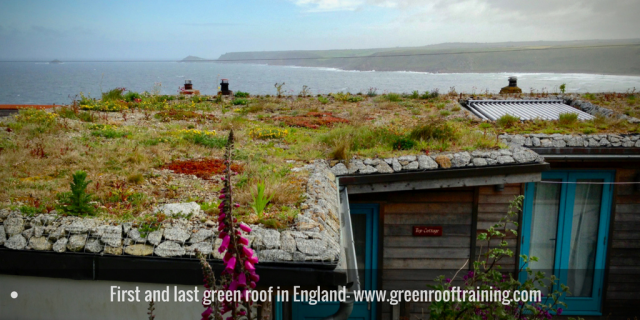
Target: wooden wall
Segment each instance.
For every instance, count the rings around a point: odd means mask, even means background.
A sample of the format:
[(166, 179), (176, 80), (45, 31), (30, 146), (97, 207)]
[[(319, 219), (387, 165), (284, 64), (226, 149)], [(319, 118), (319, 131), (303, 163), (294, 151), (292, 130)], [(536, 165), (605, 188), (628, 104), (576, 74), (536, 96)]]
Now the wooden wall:
[[(640, 192), (636, 191), (634, 185), (617, 185), (614, 190), (614, 203), (613, 222), (610, 229), (609, 268), (605, 285), (604, 306), (605, 315), (611, 314), (611, 319), (626, 319), (633, 316), (640, 316)], [(617, 169), (616, 182), (633, 182), (638, 171), (632, 168)]]
[[(510, 202), (516, 197), (524, 193), (523, 184), (511, 184), (505, 186), (504, 190), (500, 191), (496, 191), (494, 186), (485, 186), (479, 187), (477, 223), (477, 233), (482, 233), (500, 221), (507, 213)], [(506, 239), (509, 245), (507, 248), (514, 252), (514, 258), (505, 257), (499, 260), (496, 264), (502, 267), (501, 271), (506, 272), (513, 272), (517, 271), (518, 251), (517, 237), (510, 233)], [(488, 248), (497, 248), (502, 239), (495, 239), (490, 242), (484, 241), (476, 243), (475, 256), (477, 260), (479, 254), (487, 252)], [(515, 225), (509, 224), (506, 228), (511, 229), (520, 230)], [(520, 216), (512, 218), (516, 222), (520, 222)]]
[[(477, 242), (474, 250), (470, 250), (476, 234), (485, 231), (506, 214), (509, 202), (516, 196), (524, 193), (524, 186), (520, 184), (505, 185), (504, 191), (495, 191), (494, 186), (488, 186), (388, 193), (350, 195), (350, 203), (379, 203), (381, 210), (379, 289), (389, 290), (400, 289), (426, 289), (437, 275), (451, 275), (462, 266), (472, 253), (486, 252), (488, 243)], [(616, 185), (614, 193), (605, 283), (603, 317), (611, 319), (632, 319), (640, 314), (640, 193), (634, 185)], [(553, 169), (589, 169), (602, 170), (616, 168), (616, 182), (634, 182), (636, 175), (640, 173), (640, 163), (591, 163), (562, 163), (552, 164)], [(443, 225), (443, 237), (412, 237), (412, 225)], [(510, 249), (515, 253), (513, 258), (499, 261), (503, 271), (512, 272), (516, 270), (519, 252), (518, 238), (512, 236), (507, 239)], [(427, 304), (414, 304), (406, 306), (413, 320), (427, 315)], [(391, 319), (391, 305), (381, 305), (381, 319)], [(499, 241), (492, 241), (490, 247), (495, 247)], [(471, 227), (475, 219), (477, 224), (476, 230)]]
[[(379, 288), (384, 290), (407, 289), (426, 290), (436, 277), (440, 275), (451, 276), (465, 264), (470, 255), (472, 229), (471, 225), (474, 208), (474, 197), (477, 193), (475, 188), (454, 188), (423, 191), (410, 191), (389, 193), (350, 195), (350, 203), (379, 203), (381, 211), (381, 259), (379, 263)], [(412, 229), (413, 225), (430, 225), (443, 227), (443, 237), (412, 237)], [(422, 312), (427, 313), (427, 303), (419, 304), (415, 303), (408, 306), (411, 313), (411, 319), (422, 316)], [(381, 319), (391, 319), (391, 305), (383, 304)], [(461, 272), (466, 273), (468, 263)]]

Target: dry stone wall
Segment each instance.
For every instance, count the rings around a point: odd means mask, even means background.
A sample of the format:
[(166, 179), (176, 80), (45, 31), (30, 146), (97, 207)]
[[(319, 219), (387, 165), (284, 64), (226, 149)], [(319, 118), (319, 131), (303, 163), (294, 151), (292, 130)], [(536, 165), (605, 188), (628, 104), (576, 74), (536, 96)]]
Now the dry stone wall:
[[(25, 216), (20, 211), (0, 210), (0, 247), (15, 250), (25, 250), (62, 252), (80, 252), (105, 255), (122, 255), (194, 258), (196, 249), (214, 259), (223, 259), (217, 250), (221, 243), (217, 236), (217, 223), (210, 221), (202, 222), (197, 214), (193, 219), (175, 218), (165, 223), (157, 230), (144, 234), (130, 223), (114, 224), (95, 218), (70, 217), (61, 217), (54, 212), (35, 216)], [(340, 229), (338, 192), (334, 174), (330, 170), (325, 162), (320, 161), (306, 168), (312, 171), (307, 186), (307, 197), (295, 224), (288, 230), (280, 230), (268, 229), (259, 225), (252, 225), (253, 232), (247, 236), (262, 262), (277, 261), (322, 262), (335, 263), (339, 257)], [(161, 207), (157, 210), (174, 213), (185, 210), (199, 210), (192, 202)]]
[(390, 173), (456, 168), (473, 167), (480, 167), (496, 165), (517, 164), (521, 164), (543, 162), (543, 158), (533, 151), (519, 146), (508, 149), (494, 150), (478, 150), (470, 152), (447, 153), (432, 155), (407, 155), (395, 158), (375, 159), (353, 159), (346, 163), (343, 161), (335, 161), (332, 163), (331, 172), (337, 176), (361, 174)]

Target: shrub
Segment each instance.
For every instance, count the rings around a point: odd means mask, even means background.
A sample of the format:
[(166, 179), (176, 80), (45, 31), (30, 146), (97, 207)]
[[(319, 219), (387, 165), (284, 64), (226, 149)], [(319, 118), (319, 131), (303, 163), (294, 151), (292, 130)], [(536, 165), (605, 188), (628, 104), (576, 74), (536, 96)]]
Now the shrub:
[(55, 112), (62, 118), (71, 119), (78, 119), (84, 122), (93, 122), (95, 121), (95, 117), (90, 112), (82, 111), (78, 111), (78, 109), (64, 106), (60, 108)]
[(285, 129), (275, 128), (255, 128), (249, 131), (249, 135), (254, 139), (279, 139), (284, 138), (289, 135), (289, 130)]
[(246, 105), (248, 104), (248, 100), (247, 99), (237, 98), (233, 100), (232, 99), (232, 104), (235, 105)]
[(73, 180), (70, 184), (71, 192), (67, 192), (58, 194), (58, 198), (60, 203), (59, 209), (65, 213), (71, 215), (96, 215), (96, 208), (89, 203), (92, 201), (92, 195), (86, 192), (86, 188), (91, 181), (86, 181), (87, 173), (83, 171), (78, 171), (72, 175)]
[(58, 114), (61, 118), (72, 119), (77, 119), (77, 114), (76, 116), (77, 111), (70, 107), (64, 106), (56, 110), (56, 114)]
[(144, 239), (150, 233), (159, 230), (162, 225), (162, 222), (166, 219), (166, 215), (162, 213), (158, 213), (153, 216), (146, 216), (143, 221), (139, 224), (138, 230), (140, 234)]
[(520, 118), (509, 114), (505, 114), (496, 120), (496, 124), (501, 127), (504, 128), (508, 128), (513, 126), (519, 122)]
[(209, 215), (216, 215), (220, 212), (218, 207), (220, 203), (219, 201), (212, 201), (210, 202), (204, 202), (200, 204), (200, 207), (202, 211)]
[(144, 180), (144, 176), (140, 173), (133, 173), (127, 176), (127, 181), (130, 183), (135, 184), (139, 184), (143, 182)]
[(350, 158), (350, 154), (349, 145), (348, 141), (342, 141), (334, 147), (329, 156), (330, 156), (331, 159), (348, 161)]
[(423, 99), (433, 99), (438, 98), (439, 94), (439, 90), (438, 89), (434, 89), (432, 92), (426, 91), (425, 92), (420, 98)]
[(172, 100), (174, 100), (177, 98), (174, 96), (166, 95), (163, 95), (155, 97), (156, 102), (164, 102)]
[(377, 95), (377, 88), (374, 88), (372, 87), (368, 89), (367, 96), (372, 97), (378, 96)]
[(395, 93), (390, 93), (385, 96), (386, 100), (393, 102), (398, 102), (402, 100), (401, 96), (399, 94)]
[(311, 96), (310, 88), (306, 85), (303, 85), (302, 89), (299, 94), (300, 97), (304, 97)]
[(124, 88), (116, 88), (104, 93), (102, 93), (102, 102), (113, 101), (118, 100), (122, 100), (124, 99), (123, 94), (123, 92), (127, 90)]
[(564, 83), (559, 86), (559, 90), (560, 90), (562, 94), (565, 94), (566, 88), (566, 84)]
[(574, 124), (578, 121), (578, 114), (576, 113), (569, 112), (567, 113), (560, 113), (559, 116), (558, 123), (562, 126), (568, 127)]
[(215, 131), (206, 131), (194, 129), (184, 129), (178, 131), (178, 134), (182, 136), (186, 140), (196, 144), (202, 145), (206, 147), (214, 148), (219, 149), (223, 148), (226, 144), (226, 139), (223, 137), (217, 137)]
[(237, 98), (247, 98), (251, 95), (247, 92), (238, 91), (234, 93), (234, 96)]
[(209, 99), (205, 96), (197, 95), (193, 95), (190, 100), (194, 103), (198, 103), (203, 102), (208, 100)]
[(447, 122), (437, 122), (433, 121), (424, 125), (416, 127), (410, 132), (409, 137), (416, 140), (421, 140), (425, 141), (430, 140), (458, 140), (458, 133), (455, 128), (451, 123)]
[(394, 150), (409, 150), (415, 147), (416, 143), (417, 142), (413, 140), (408, 138), (400, 137), (402, 138), (399, 138), (393, 142), (392, 146)]
[(284, 82), (280, 84), (276, 82), (274, 85), (275, 89), (276, 87), (277, 93), (277, 97), (281, 97), (282, 91), (282, 89), (285, 84)]
[(482, 301), (478, 299), (452, 299), (434, 302), (428, 307), (431, 319), (453, 320), (492, 319), (515, 320), (538, 319), (551, 319), (553, 313), (560, 316), (566, 304), (560, 300), (563, 293), (569, 294), (569, 288), (564, 285), (560, 284), (560, 290), (553, 290), (554, 286), (558, 286), (558, 279), (554, 276), (546, 277), (542, 271), (535, 272), (528, 267), (528, 263), (539, 260), (535, 257), (520, 256), (525, 263), (519, 268), (519, 274), (526, 272), (527, 278), (523, 283), (514, 278), (510, 273), (502, 273), (499, 264), (501, 259), (505, 257), (513, 257), (513, 253), (508, 247), (507, 236), (518, 236), (516, 229), (510, 229), (510, 225), (517, 225), (517, 218), (522, 206), (523, 196), (518, 196), (510, 203), (507, 215), (496, 224), (477, 236), (477, 241), (489, 243), (498, 243), (498, 246), (479, 253), (478, 258), (473, 260), (472, 269), (459, 279), (457, 272), (451, 280), (440, 275), (436, 280), (437, 285), (428, 285), (433, 289), (441, 291), (450, 291), (454, 285), (454, 281), (463, 281), (462, 291), (472, 290), (477, 292), (497, 290), (506, 291), (525, 291), (538, 290), (545, 286), (549, 293), (544, 296), (541, 301), (530, 301), (526, 303), (502, 300)]
[(319, 95), (318, 100), (321, 104), (325, 104), (329, 103), (329, 99), (325, 97), (321, 96), (320, 97)]
[(357, 102), (364, 100), (361, 96), (351, 96), (349, 97), (348, 97), (346, 101), (354, 103)]
[(418, 91), (416, 90), (414, 90), (408, 97), (412, 99), (419, 99), (420, 97), (420, 95)]
[(153, 146), (157, 145), (161, 143), (168, 143), (172, 142), (172, 140), (168, 138), (153, 138), (149, 139), (142, 141), (142, 144), (148, 146)]
[(97, 124), (89, 127), (93, 136), (108, 138), (118, 138), (125, 137), (130, 134), (125, 131), (121, 131), (117, 129), (117, 127), (110, 125)]
[(80, 104), (80, 108), (84, 110), (102, 111), (107, 112), (118, 112), (129, 109), (128, 105), (126, 102), (119, 100), (109, 100), (91, 104)]
[(139, 93), (131, 91), (128, 91), (123, 97), (125, 101), (130, 102), (140, 102), (141, 98), (141, 96)]
[(331, 94), (334, 98), (337, 101), (346, 102), (350, 98), (350, 94), (348, 93), (339, 92), (337, 93), (333, 93)]
[(319, 137), (320, 141), (331, 147), (346, 143), (351, 151), (355, 151), (373, 148), (384, 145), (385, 146), (389, 146), (401, 136), (399, 133), (395, 132), (388, 128), (384, 128), (380, 127), (376, 128), (372, 128), (367, 126), (360, 126), (356, 127), (352, 126), (343, 126), (333, 129), (326, 134)]
[(257, 187), (257, 191), (255, 194), (251, 192), (253, 199), (251, 205), (251, 207), (259, 218), (262, 219), (264, 211), (268, 208), (269, 203), (273, 197), (273, 195), (267, 196), (265, 193), (265, 182), (259, 182), (256, 187)]

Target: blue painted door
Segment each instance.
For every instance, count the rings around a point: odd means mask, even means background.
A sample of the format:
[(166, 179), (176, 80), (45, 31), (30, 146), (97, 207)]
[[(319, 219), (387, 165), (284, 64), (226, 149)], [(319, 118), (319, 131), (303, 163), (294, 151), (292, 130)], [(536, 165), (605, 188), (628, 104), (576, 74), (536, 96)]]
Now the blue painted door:
[[(568, 305), (562, 314), (573, 315), (601, 315), (601, 299), (602, 295), (607, 241), (612, 197), (612, 187), (610, 183), (614, 181), (614, 171), (558, 171), (542, 173), (543, 182), (537, 183), (530, 183), (526, 185), (521, 248), (522, 254), (538, 257), (539, 261), (530, 263), (531, 269), (554, 275), (560, 279), (554, 289), (560, 290), (559, 283), (568, 286), (571, 294), (563, 295), (562, 301)], [(522, 281), (527, 277), (524, 271), (520, 276)]]
[[(362, 290), (375, 290), (377, 286), (378, 232), (379, 206), (375, 204), (351, 204), (350, 208), (359, 278)], [(294, 302), (292, 305), (292, 311), (293, 319), (316, 320), (334, 314), (338, 309), (340, 305), (336, 302), (320, 302), (315, 305), (311, 305), (306, 302)], [(376, 311), (376, 303), (356, 302), (352, 313), (349, 319), (356, 320), (366, 320), (375, 319)]]

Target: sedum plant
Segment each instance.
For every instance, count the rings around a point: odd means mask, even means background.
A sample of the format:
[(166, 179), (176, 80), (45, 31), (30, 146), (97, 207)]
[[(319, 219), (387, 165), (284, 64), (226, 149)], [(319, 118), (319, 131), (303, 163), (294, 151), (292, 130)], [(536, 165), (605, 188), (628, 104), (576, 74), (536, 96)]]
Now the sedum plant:
[[(546, 277), (543, 272), (535, 272), (528, 267), (529, 262), (537, 261), (537, 257), (529, 257), (522, 255), (523, 263), (517, 274), (526, 273), (527, 279), (522, 282), (511, 275), (500, 271), (501, 267), (497, 264), (503, 257), (513, 257), (513, 253), (507, 246), (506, 237), (510, 234), (517, 235), (517, 230), (507, 228), (510, 224), (519, 225), (515, 221), (522, 207), (524, 196), (518, 196), (510, 203), (508, 213), (495, 225), (477, 236), (477, 240), (488, 243), (492, 240), (501, 240), (498, 248), (492, 248), (483, 253), (481, 248), (477, 261), (473, 262), (472, 269), (462, 277), (463, 285), (459, 286), (462, 291), (483, 290), (521, 291), (539, 290), (546, 287), (548, 294), (542, 297), (542, 301), (528, 302), (511, 302), (505, 305), (501, 302), (443, 301), (430, 303), (429, 310), (431, 319), (452, 320), (479, 320), (490, 319), (513, 320), (534, 320), (551, 319), (553, 315), (561, 315), (566, 305), (560, 298), (564, 294), (569, 294), (569, 288), (561, 284), (559, 290), (552, 290), (559, 280), (554, 276)], [(452, 279), (441, 276), (436, 279), (437, 284), (430, 287), (442, 291), (450, 291), (453, 286), (452, 282), (457, 279), (460, 269)]]

